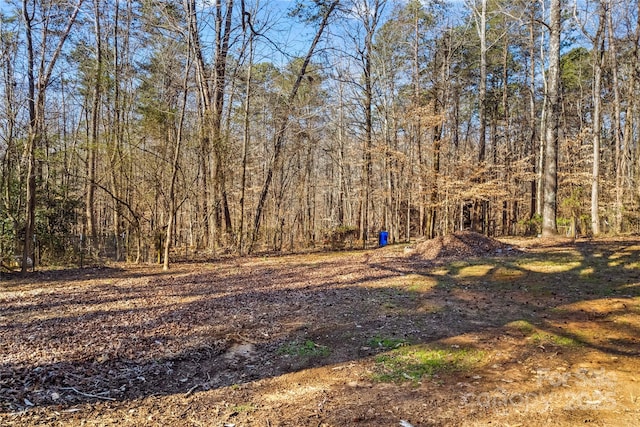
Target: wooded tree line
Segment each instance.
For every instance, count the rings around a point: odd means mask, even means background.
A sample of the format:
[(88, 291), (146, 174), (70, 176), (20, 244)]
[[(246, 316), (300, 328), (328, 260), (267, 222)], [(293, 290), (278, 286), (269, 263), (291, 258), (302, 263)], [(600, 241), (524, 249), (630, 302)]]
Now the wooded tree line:
[(291, 251), (326, 245), (342, 246), (348, 239), (358, 246), (371, 245), (379, 230), (388, 230), (390, 242), (440, 235), (467, 228), (491, 235), (624, 232), (640, 232), (640, 166), (639, 133), (640, 2), (627, 0), (575, 1), (466, 0), (463, 6), (435, 0), (317, 0), (300, 2), (285, 12), (275, 3), (256, 0), (13, 0), (1, 9), (0, 36), (2, 63), (0, 122), (0, 252), (5, 268), (15, 256), (47, 263), (76, 263), (102, 256), (116, 260), (169, 262), (170, 257), (269, 251)]

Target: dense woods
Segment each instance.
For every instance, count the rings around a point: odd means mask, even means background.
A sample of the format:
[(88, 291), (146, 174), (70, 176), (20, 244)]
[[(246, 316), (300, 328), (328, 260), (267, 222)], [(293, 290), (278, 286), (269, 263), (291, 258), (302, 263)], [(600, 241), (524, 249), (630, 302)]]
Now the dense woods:
[(299, 250), (316, 247), (372, 246), (379, 230), (388, 230), (391, 243), (441, 235), (468, 228), (488, 235), (640, 233), (640, 102), (640, 2), (627, 0), (539, 1), (467, 0), (463, 3), (432, 0), (349, 0), (285, 2), (250, 0), (9, 0), (0, 9), (0, 48), (2, 52), (0, 91), (0, 250), (3, 268), (36, 264), (75, 264), (104, 259), (135, 262), (163, 262), (166, 269), (171, 258)]

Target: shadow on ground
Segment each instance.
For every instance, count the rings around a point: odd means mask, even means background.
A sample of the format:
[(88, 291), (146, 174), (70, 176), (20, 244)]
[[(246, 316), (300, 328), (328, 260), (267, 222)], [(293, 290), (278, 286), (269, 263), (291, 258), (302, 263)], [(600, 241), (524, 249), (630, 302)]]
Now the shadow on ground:
[[(0, 369), (0, 408), (4, 413), (54, 405), (59, 410), (84, 402), (133, 400), (153, 396), (196, 393), (255, 381), (315, 367), (359, 361), (388, 350), (375, 345), (376, 340), (392, 339), (411, 344), (434, 344), (450, 338), (473, 334), (487, 336), (503, 334), (505, 330), (526, 335), (532, 332), (512, 325), (528, 325), (549, 335), (522, 352), (534, 352), (540, 346), (550, 348), (567, 346), (560, 338), (613, 355), (635, 357), (640, 356), (640, 331), (633, 323), (613, 322), (627, 314), (638, 314), (637, 305), (624, 303), (640, 296), (638, 242), (599, 242), (595, 241), (504, 257), (448, 261), (439, 265), (393, 254), (370, 257), (367, 253), (319, 254), (271, 259), (229, 259), (213, 265), (181, 265), (168, 274), (122, 269), (78, 270), (45, 274), (43, 281), (3, 283), (0, 293), (0, 346), (4, 349)], [(612, 333), (596, 338), (580, 331), (580, 324), (595, 323)], [(612, 298), (620, 303), (605, 312), (590, 309), (589, 302)], [(306, 343), (328, 351), (307, 354), (290, 350)]]

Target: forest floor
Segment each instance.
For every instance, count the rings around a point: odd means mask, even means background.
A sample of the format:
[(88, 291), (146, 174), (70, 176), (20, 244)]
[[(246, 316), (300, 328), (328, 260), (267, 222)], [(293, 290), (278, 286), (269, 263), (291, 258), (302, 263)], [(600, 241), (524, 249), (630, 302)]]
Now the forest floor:
[(0, 425), (143, 426), (540, 426), (547, 425), (640, 426), (640, 237), (575, 240), (518, 239), (498, 242), (468, 234), (453, 239), (425, 242), (409, 249), (397, 245), (376, 250), (269, 257), (229, 258), (207, 263), (178, 263), (168, 273), (155, 266), (114, 265), (101, 268), (40, 271), (27, 278), (3, 277), (0, 286)]

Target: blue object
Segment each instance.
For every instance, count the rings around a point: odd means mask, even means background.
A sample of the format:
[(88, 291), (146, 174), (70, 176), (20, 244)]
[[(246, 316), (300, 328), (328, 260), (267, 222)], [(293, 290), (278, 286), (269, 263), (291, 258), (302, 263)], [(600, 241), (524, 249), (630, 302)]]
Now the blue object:
[(388, 243), (388, 232), (386, 231), (380, 231), (379, 234), (379, 247), (382, 247), (387, 245)]

